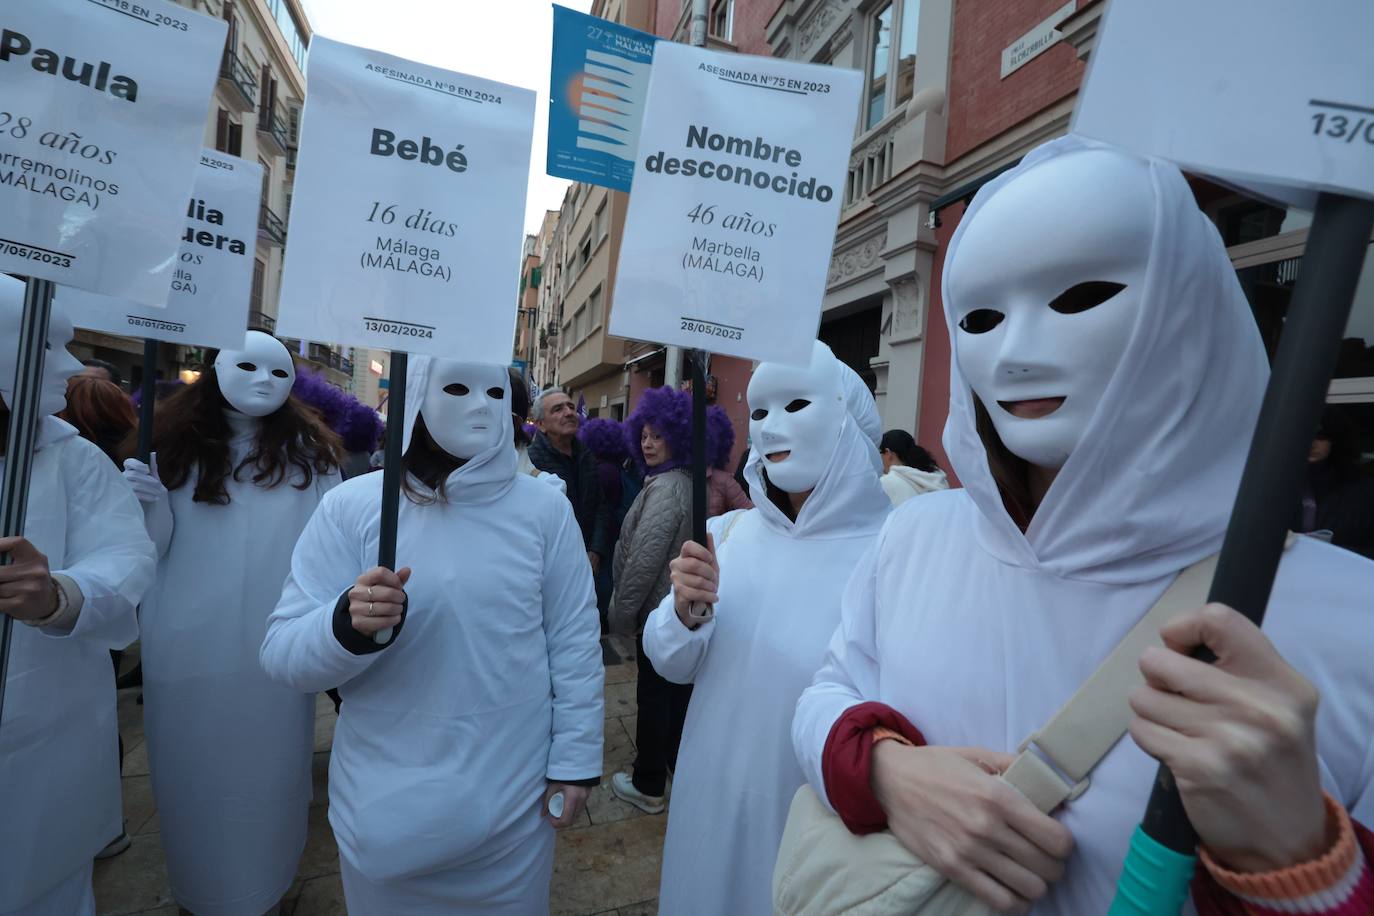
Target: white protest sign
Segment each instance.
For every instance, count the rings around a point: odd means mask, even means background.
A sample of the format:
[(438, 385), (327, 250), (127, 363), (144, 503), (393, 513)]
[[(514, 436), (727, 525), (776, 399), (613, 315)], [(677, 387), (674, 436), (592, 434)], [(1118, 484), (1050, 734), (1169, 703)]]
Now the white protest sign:
[(54, 301), (78, 327), (181, 344), (241, 349), (247, 321), (262, 179), (262, 166), (211, 150), (203, 150), (191, 199), (183, 209), (184, 231), (166, 308), (147, 308), (136, 303), (66, 287), (59, 287)]
[(503, 364), (509, 362), (516, 317), (516, 298), (534, 114), (535, 93), (316, 37), (308, 61), (307, 92), (282, 287), (278, 332), (284, 336)]
[(847, 174), (862, 77), (857, 71), (704, 50), (662, 41), (656, 47), (625, 230), (619, 258), (610, 332), (617, 336), (699, 348), (752, 359), (807, 363), (817, 329), (831, 251)]
[(1333, 0), (1307, 5), (1280, 0), (1112, 0), (1099, 31), (1072, 127), (1076, 133), (1153, 155), (1309, 209), (1320, 190), (1374, 199), (1374, 4), (1367, 0)]
[(0, 269), (153, 305), (162, 306), (171, 286), (186, 200), (194, 180), (209, 104), (228, 24), (162, 0), (7, 0), (0, 9), (0, 252)]

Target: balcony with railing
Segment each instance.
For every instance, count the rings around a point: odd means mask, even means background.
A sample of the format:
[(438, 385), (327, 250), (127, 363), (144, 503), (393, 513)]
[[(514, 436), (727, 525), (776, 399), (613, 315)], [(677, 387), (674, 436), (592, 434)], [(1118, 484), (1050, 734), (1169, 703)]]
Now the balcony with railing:
[(248, 316), (248, 328), (251, 330), (259, 330), (271, 334), (275, 331), (276, 322), (274, 318), (257, 309), (250, 309)]
[(285, 123), (277, 113), (274, 106), (266, 106), (259, 109), (257, 124), (259, 146), (267, 155), (274, 156), (286, 155), (290, 145), (288, 130)]
[(220, 85), (226, 90), (224, 94), (227, 103), (238, 112), (245, 113), (254, 109), (258, 93), (258, 84), (256, 79), (234, 51), (226, 49), (222, 56), (219, 78)]
[(264, 203), (260, 208), (259, 229), (258, 238), (270, 245), (281, 246), (285, 244), (287, 229), (286, 223)]
[(306, 355), (309, 360), (334, 369), (341, 369), (342, 359), (340, 353), (325, 345), (311, 342)]

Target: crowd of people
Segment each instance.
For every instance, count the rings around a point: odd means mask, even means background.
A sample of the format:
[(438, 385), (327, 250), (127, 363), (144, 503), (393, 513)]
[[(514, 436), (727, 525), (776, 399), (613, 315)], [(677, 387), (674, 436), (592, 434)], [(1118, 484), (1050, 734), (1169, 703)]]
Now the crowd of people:
[[(113, 366), (80, 364), (66, 353), (72, 326), (53, 313), (25, 535), (0, 540), (0, 612), (17, 621), (0, 732), (0, 916), (93, 914), (92, 859), (120, 843), (119, 758), (110, 654), (140, 640), (149, 761), (173, 898), (194, 915), (253, 916), (277, 911), (305, 847), (315, 693), (338, 691), (328, 799), (348, 909), (355, 914), (547, 913), (556, 831), (574, 825), (597, 784), (650, 814), (668, 812), (658, 911), (693, 916), (773, 913), (778, 850), (806, 792), (842, 832), (888, 835), (991, 910), (1072, 916), (1105, 912), (1159, 761), (1170, 766), (1203, 848), (1191, 903), (1199, 914), (1374, 913), (1374, 633), (1369, 624), (1370, 482), (1339, 412), (1323, 419), (1293, 527), (1307, 533), (1285, 550), (1263, 631), (1225, 606), (1189, 607), (1131, 664), (1138, 686), (1114, 713), (1130, 729), (1076, 786), (1064, 761), (1026, 745), (1178, 578), (1219, 550), (1269, 369), (1253, 320), (1219, 238), (1175, 168), (1070, 137), (1041, 147), (978, 193), (950, 243), (943, 300), (953, 353), (944, 470), (906, 431), (882, 429), (872, 392), (819, 341), (805, 366), (759, 363), (748, 385), (749, 446), (737, 470), (731, 422), (717, 407), (707, 423), (708, 543), (692, 541), (691, 393), (648, 389), (625, 421), (582, 417), (567, 391), (531, 392), (503, 366), (412, 356), (404, 415), (395, 570), (378, 564), (383, 474), (367, 473), (380, 429), (366, 421), (347, 448), (336, 423), (300, 397), (295, 362), (279, 341), (255, 331), (157, 404), (150, 460), (129, 457), (138, 420)], [(603, 774), (603, 636), (633, 638), (638, 671), (636, 757), (626, 772)], [(1030, 765), (1058, 803), (1040, 806), (1001, 776)], [(19, 283), (0, 277), (0, 323), (8, 342), (19, 328)], [(843, 861), (841, 882), (863, 891), (874, 862)], [(14, 354), (0, 346), (0, 387), (15, 377)], [(823, 880), (789, 862), (789, 887)]]

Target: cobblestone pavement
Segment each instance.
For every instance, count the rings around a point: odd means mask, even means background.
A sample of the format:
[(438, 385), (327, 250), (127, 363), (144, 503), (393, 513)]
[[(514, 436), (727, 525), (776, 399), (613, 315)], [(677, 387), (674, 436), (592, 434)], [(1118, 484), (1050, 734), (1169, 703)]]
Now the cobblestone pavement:
[[(628, 764), (634, 756), (635, 707), (634, 696), (636, 673), (632, 653), (620, 653), (626, 660), (606, 667), (606, 711), (603, 785), (593, 791), (579, 825), (558, 834), (551, 900), (552, 916), (655, 916), (665, 816), (648, 816), (615, 798), (608, 786), (610, 775)], [(125, 745), (123, 784), (124, 812), (133, 847), (121, 855), (95, 864), (95, 888), (99, 916), (177, 916), (179, 910), (169, 894), (157, 814), (149, 782), (147, 752), (137, 688), (120, 691), (118, 703), (120, 729)], [(318, 696), (313, 766), (314, 790), (307, 843), (294, 884), (283, 901), (282, 916), (341, 916), (346, 913), (340, 882), (337, 849), (327, 819), (327, 770), (336, 715), (328, 696)]]

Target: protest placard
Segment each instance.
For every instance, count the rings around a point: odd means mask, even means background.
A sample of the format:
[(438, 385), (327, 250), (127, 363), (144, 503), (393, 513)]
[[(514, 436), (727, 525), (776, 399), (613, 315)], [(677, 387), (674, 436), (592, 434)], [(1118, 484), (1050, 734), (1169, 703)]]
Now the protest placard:
[(165, 308), (149, 308), (133, 302), (66, 287), (57, 291), (55, 302), (78, 327), (181, 344), (241, 349), (247, 321), (262, 177), (261, 166), (211, 150), (203, 150), (193, 193), (185, 208), (182, 241)]
[(535, 99), (533, 92), (316, 37), (308, 61), (307, 90), (282, 285), (278, 331), (285, 336), (504, 364), (509, 361), (517, 308), (516, 298)]
[(846, 178), (861, 81), (857, 71), (710, 51), (663, 41), (656, 49), (634, 180), (618, 267), (610, 330), (617, 335), (756, 359), (806, 363), (818, 325), (829, 261)]
[(164, 304), (172, 282), (186, 201), (195, 178), (208, 104), (225, 39), (227, 23), (162, 0), (7, 0), (0, 14), (0, 234), (0, 269), (160, 307)]

